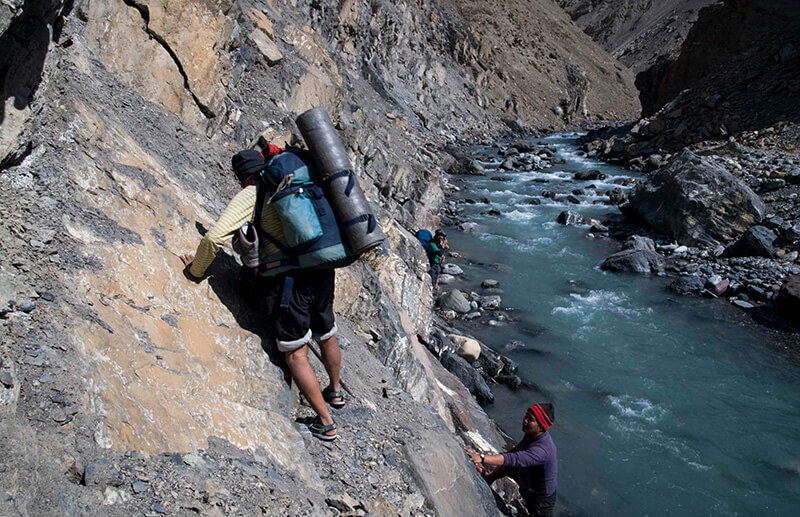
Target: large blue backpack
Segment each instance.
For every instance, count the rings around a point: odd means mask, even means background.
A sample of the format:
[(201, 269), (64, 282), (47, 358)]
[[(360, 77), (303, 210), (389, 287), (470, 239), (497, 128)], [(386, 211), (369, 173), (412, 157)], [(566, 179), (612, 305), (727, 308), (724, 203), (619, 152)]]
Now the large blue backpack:
[(426, 229), (421, 229), (416, 232), (416, 236), (419, 241), (423, 247), (426, 251), (430, 243), (433, 237), (430, 231)]
[(296, 268), (331, 269), (348, 265), (358, 259), (348, 249), (341, 236), (335, 215), (319, 184), (321, 179), (313, 165), (310, 153), (299, 149), (291, 149), (272, 158), (258, 177), (256, 207), (254, 221), (259, 237), (259, 264), (256, 270), (261, 276), (273, 276)]

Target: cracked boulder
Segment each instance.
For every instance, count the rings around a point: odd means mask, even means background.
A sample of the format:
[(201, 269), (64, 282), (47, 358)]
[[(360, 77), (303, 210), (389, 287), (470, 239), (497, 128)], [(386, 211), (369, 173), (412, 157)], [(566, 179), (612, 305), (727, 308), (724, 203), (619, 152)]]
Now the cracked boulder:
[[(108, 2), (92, 0), (80, 6), (80, 15), (86, 20), (87, 28), (86, 34), (89, 47), (106, 67), (145, 98), (180, 116), (186, 122), (198, 128), (209, 118), (215, 117), (223, 107), (225, 91), (222, 82), (227, 82), (230, 72), (229, 57), (222, 51), (234, 28), (233, 22), (222, 15), (231, 7), (225, 2), (210, 2), (199, 4), (190, 0), (140, 0), (132, 6), (120, 0)], [(130, 52), (130, 48), (136, 48), (138, 52)]]
[(625, 213), (636, 216), (658, 231), (691, 246), (704, 246), (730, 242), (742, 235), (748, 228), (762, 221), (765, 209), (763, 201), (741, 180), (709, 159), (699, 156), (688, 150), (684, 150), (679, 153), (632, 197)]

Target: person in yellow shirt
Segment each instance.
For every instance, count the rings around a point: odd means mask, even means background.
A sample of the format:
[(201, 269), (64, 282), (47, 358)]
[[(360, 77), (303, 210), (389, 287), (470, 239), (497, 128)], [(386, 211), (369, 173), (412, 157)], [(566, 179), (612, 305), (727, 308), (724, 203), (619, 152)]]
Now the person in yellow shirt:
[[(335, 276), (334, 270), (306, 270), (298, 269), (274, 277), (264, 278), (260, 283), (268, 316), (272, 321), (278, 349), (283, 352), (294, 382), (317, 414), (317, 419), (308, 427), (314, 436), (325, 441), (335, 440), (338, 436), (337, 428), (326, 405), (326, 400), (333, 408), (342, 408), (345, 404), (340, 382), (341, 354), (336, 336), (337, 329), (333, 312), (333, 303)], [(222, 245), (237, 232), (246, 221), (253, 221), (257, 195), (256, 182), (258, 173), (264, 168), (268, 159), (286, 151), (271, 144), (263, 153), (251, 150), (241, 151), (232, 158), (233, 170), (243, 188), (230, 202), (212, 228), (203, 237), (195, 253), (180, 256), (188, 277), (198, 281), (202, 279)], [(324, 365), (330, 382), (323, 391), (309, 362), (307, 345), (313, 339), (319, 342)]]

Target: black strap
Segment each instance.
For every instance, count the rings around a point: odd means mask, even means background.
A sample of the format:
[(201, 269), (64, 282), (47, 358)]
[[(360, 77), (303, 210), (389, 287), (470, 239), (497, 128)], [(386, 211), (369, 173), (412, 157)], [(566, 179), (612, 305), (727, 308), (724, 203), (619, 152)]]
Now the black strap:
[(377, 223), (375, 216), (372, 214), (363, 214), (361, 215), (349, 220), (342, 223), (342, 227), (345, 228), (367, 221), (368, 223), (367, 233), (371, 233), (376, 229)]
[(256, 190), (257, 194), (253, 225), (254, 225), (258, 231), (260, 227), (261, 218), (263, 207), (264, 202), (268, 193), (266, 186), (259, 175), (255, 183)]
[(356, 181), (355, 175), (353, 171), (349, 169), (338, 172), (326, 178), (326, 181), (332, 181), (340, 177), (348, 176), (348, 183), (345, 189), (345, 195), (349, 197), (352, 190), (355, 187)]
[(273, 244), (282, 252), (287, 254), (291, 254), (291, 250), (274, 237), (263, 230), (260, 225), (263, 206), (269, 192), (267, 186), (260, 176), (259, 176), (255, 184), (257, 191), (256, 204), (253, 224), (260, 238), (265, 239)]
[(291, 250), (287, 247), (282, 244), (278, 239), (269, 234), (261, 228), (257, 228), (260, 237), (267, 240), (278, 248), (282, 252), (287, 254), (291, 254)]
[(284, 283), (281, 297), (280, 306), (282, 308), (288, 308), (290, 304), (292, 291), (293, 287), (294, 279), (291, 275), (287, 275), (284, 280)]

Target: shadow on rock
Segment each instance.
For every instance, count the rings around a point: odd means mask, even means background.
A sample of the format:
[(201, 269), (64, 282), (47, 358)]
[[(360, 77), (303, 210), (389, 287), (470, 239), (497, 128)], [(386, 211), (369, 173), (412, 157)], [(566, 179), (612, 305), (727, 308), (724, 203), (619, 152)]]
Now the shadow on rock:
[(261, 340), (261, 346), (271, 362), (282, 370), (285, 382), (290, 385), (291, 377), (283, 354), (278, 350), (269, 324), (268, 309), (263, 302), (259, 288), (262, 280), (257, 276), (248, 276), (234, 258), (226, 253), (219, 253), (208, 271), (208, 279), (209, 285), (220, 300), (232, 314), (240, 327), (259, 336)]
[(27, 108), (41, 81), (51, 37), (49, 26), (53, 25), (53, 40), (58, 41), (65, 16), (72, 10), (73, 2), (68, 0), (63, 3), (57, 0), (26, 0), (20, 14), (12, 20), (8, 27), (0, 36), (0, 48), (4, 50), (0, 55), (0, 83), (3, 87), (0, 91), (0, 125), (5, 119), (6, 100), (14, 96), (14, 108), (21, 110)]

